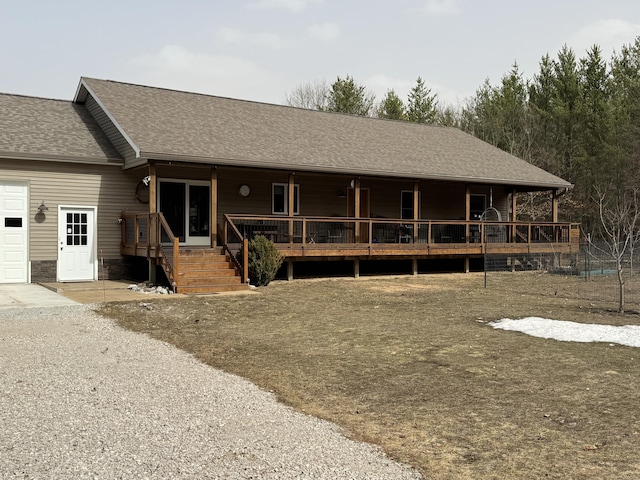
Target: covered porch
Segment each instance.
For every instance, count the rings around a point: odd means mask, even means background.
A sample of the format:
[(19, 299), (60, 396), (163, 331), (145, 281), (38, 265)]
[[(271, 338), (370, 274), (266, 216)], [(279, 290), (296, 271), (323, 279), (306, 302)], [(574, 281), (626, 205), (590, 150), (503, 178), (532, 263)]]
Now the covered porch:
[(433, 181), (402, 178), (359, 177), (322, 173), (240, 169), (228, 167), (150, 161), (146, 168), (136, 170), (147, 174), (149, 212), (140, 213), (122, 212), (121, 255), (145, 256), (152, 265), (162, 265), (171, 283), (179, 285), (194, 261), (194, 249), (209, 249), (223, 255), (242, 283), (247, 283), (246, 261), (239, 257), (239, 252), (247, 252), (246, 243), (259, 234), (273, 241), (286, 260), (288, 278), (293, 279), (293, 263), (314, 260), (348, 260), (354, 263), (354, 276), (359, 276), (359, 261), (364, 260), (412, 260), (413, 274), (417, 273), (418, 260), (463, 258), (465, 271), (469, 271), (469, 259), (498, 254), (510, 257), (538, 253), (577, 254), (579, 247), (579, 225), (558, 221), (558, 201), (563, 189), (551, 189), (549, 222), (517, 222), (517, 193), (532, 187)]

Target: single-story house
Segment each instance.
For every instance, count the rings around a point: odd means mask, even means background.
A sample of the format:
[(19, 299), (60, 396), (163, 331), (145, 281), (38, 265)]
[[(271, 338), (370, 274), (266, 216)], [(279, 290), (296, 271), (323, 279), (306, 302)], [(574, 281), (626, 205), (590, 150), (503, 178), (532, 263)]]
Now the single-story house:
[[(419, 261), (433, 258), (462, 259), (467, 270), (470, 260), (496, 251), (510, 258), (538, 251), (577, 255), (578, 225), (558, 222), (558, 199), (572, 184), (457, 129), (323, 112), (82, 77), (72, 102), (0, 93), (0, 282), (89, 281), (104, 278), (126, 278), (137, 273), (153, 277), (160, 267), (176, 290), (188, 293), (247, 287), (246, 270), (236, 255), (246, 241), (257, 234), (269, 237), (285, 257), (289, 278), (298, 262), (339, 259), (353, 262), (355, 276), (362, 260), (410, 259), (415, 274)], [(552, 200), (548, 222), (529, 223), (517, 221), (517, 192), (548, 191)]]

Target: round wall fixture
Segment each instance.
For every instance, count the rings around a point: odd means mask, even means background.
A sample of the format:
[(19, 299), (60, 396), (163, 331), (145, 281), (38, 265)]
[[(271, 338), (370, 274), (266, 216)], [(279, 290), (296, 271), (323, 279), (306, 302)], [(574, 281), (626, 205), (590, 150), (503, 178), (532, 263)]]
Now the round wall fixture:
[(138, 184), (136, 188), (135, 196), (137, 201), (144, 204), (148, 204), (149, 201), (150, 190), (147, 183), (146, 185), (142, 179)]
[(250, 188), (248, 185), (244, 184), (243, 184), (239, 187), (238, 191), (241, 196), (246, 197), (250, 194)]

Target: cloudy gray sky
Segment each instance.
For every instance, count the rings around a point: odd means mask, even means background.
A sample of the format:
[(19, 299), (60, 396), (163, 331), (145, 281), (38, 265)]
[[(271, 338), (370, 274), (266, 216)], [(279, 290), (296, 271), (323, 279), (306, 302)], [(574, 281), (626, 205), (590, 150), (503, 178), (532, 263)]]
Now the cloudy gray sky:
[(115, 0), (96, 2), (89, 0), (0, 0), (0, 92), (66, 99), (72, 99), (80, 77), (87, 76), (281, 104), (286, 93), (302, 83), (323, 80), (330, 84), (338, 76), (351, 75), (380, 98), (392, 87), (403, 99), (420, 75), (443, 102), (454, 103), (471, 96), (487, 77), (495, 85), (516, 60), (527, 79), (537, 72), (539, 59), (547, 52), (553, 57), (564, 43), (571, 46), (580, 58), (592, 44), (600, 44), (608, 60), (612, 50), (633, 42), (640, 33), (640, 2), (636, 0), (182, 0)]

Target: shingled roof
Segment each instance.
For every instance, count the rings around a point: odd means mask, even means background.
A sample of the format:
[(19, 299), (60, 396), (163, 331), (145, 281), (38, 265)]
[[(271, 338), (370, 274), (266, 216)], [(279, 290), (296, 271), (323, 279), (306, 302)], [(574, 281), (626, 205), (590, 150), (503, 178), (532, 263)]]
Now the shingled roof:
[(13, 158), (94, 163), (114, 163), (122, 165), (124, 161), (89, 113), (83, 106), (66, 101), (16, 95), (0, 94), (0, 158)]
[(448, 180), (541, 188), (568, 188), (570, 183), (455, 128), (422, 125), (309, 110), (88, 78), (82, 78), (75, 99), (80, 104), (93, 97), (129, 144), (136, 158), (127, 158), (127, 165), (139, 164), (141, 159), (179, 160), (226, 165), (289, 169), (299, 171), (329, 172), (404, 178)]

